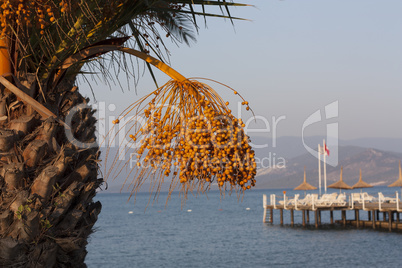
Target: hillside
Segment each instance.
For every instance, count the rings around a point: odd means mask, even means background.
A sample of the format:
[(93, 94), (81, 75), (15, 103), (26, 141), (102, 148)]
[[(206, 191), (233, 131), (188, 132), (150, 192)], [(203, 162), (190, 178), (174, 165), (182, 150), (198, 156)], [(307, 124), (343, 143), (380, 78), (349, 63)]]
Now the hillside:
[[(355, 184), (359, 178), (359, 169), (362, 169), (362, 176), (365, 181), (374, 185), (387, 185), (398, 179), (398, 163), (402, 158), (402, 154), (398, 153), (388, 152), (375, 149), (352, 146), (341, 146), (339, 149), (339, 165), (335, 167), (327, 165), (327, 185), (339, 180), (340, 172), (340, 166), (343, 166), (343, 180), (350, 185)], [(267, 168), (259, 169), (257, 177), (257, 188), (291, 188), (295, 187), (301, 183), (303, 178), (303, 170), (306, 165), (307, 181), (314, 186), (318, 186), (318, 159), (307, 153), (300, 156), (292, 158), (286, 161), (286, 167), (282, 168)]]

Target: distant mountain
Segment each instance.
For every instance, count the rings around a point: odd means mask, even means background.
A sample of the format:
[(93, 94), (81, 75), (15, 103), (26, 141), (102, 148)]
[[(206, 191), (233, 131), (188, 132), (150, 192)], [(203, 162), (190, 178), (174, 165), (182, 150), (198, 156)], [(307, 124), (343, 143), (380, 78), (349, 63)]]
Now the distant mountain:
[(379, 149), (380, 150), (393, 152), (402, 153), (402, 139), (390, 138), (359, 138), (361, 139), (345, 140), (340, 140), (340, 145), (343, 146), (347, 146), (349, 145), (362, 147)]
[[(339, 165), (335, 167), (327, 165), (327, 186), (338, 180), (340, 175), (340, 166), (343, 166), (343, 180), (351, 186), (357, 182), (359, 178), (359, 169), (362, 169), (362, 174), (363, 180), (374, 185), (388, 185), (397, 179), (399, 175), (398, 167), (398, 163), (402, 158), (402, 153), (388, 152), (376, 149), (351, 146), (339, 146)], [(292, 158), (286, 161), (286, 166), (282, 168), (263, 168), (258, 170), (257, 176), (257, 188), (291, 188), (295, 187), (301, 183), (303, 179), (303, 170), (306, 165), (307, 181), (314, 186), (318, 186), (318, 159), (308, 153)]]

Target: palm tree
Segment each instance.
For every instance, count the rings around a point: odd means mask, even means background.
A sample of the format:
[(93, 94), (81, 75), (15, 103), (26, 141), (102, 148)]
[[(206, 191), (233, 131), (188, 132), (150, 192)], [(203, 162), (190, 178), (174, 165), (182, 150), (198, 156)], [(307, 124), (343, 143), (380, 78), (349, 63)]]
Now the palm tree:
[[(195, 39), (193, 30), (198, 28), (196, 16), (214, 16), (233, 19), (229, 11), (230, 7), (243, 5), (223, 0), (90, 0), (82, 1), (60, 0), (14, 1), (1, 1), (0, 12), (1, 33), (0, 42), (0, 200), (0, 267), (84, 267), (87, 239), (101, 209), (101, 204), (92, 200), (103, 180), (98, 178), (98, 166), (100, 154), (96, 143), (94, 110), (85, 105), (90, 101), (81, 95), (76, 84), (77, 76), (84, 71), (96, 73), (107, 80), (114, 78), (109, 69), (127, 71), (132, 65), (123, 64), (119, 57), (127, 53), (145, 60), (152, 75), (150, 63), (167, 70), (163, 62), (166, 57), (165, 37), (179, 43), (187, 43)], [(247, 180), (254, 184), (253, 177), (244, 178), (239, 175), (236, 182), (244, 187)], [(223, 102), (213, 108), (226, 112)], [(212, 8), (212, 13), (207, 13), (206, 8)], [(233, 175), (228, 175), (233, 185)], [(174, 71), (167, 71), (174, 78)], [(250, 148), (245, 148), (250, 155)]]

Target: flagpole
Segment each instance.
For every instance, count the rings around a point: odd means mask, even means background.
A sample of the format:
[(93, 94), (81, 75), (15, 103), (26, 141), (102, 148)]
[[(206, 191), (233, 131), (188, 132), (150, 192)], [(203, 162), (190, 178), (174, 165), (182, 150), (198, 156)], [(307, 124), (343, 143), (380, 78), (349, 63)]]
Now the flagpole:
[(318, 144), (318, 164), (319, 180), (319, 194), (321, 197), (321, 159), (320, 155), (321, 153), (320, 144)]
[(323, 141), (324, 149), (323, 154), (324, 152), (324, 183), (325, 195), (327, 192), (327, 187), (326, 172), (326, 155), (327, 151), (326, 150), (327, 148), (325, 142), (325, 138)]

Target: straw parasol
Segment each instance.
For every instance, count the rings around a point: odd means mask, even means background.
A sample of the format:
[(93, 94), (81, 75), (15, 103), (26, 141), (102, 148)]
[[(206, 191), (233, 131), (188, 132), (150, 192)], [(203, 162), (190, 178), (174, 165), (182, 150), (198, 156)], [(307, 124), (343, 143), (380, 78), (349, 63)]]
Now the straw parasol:
[(401, 165), (401, 161), (399, 161), (399, 178), (393, 183), (387, 186), (390, 187), (401, 187), (401, 195), (402, 193), (402, 176)]
[(362, 176), (361, 169), (360, 170), (360, 177), (358, 182), (352, 186), (354, 188), (352, 189), (361, 188), (369, 188), (373, 187), (373, 186), (367, 183), (362, 180)]
[(353, 188), (344, 182), (343, 181), (342, 175), (343, 171), (343, 167), (341, 167), (340, 180), (328, 186), (328, 188), (341, 189), (339, 190), (344, 189), (353, 189)]
[(305, 191), (310, 190), (316, 190), (317, 188), (306, 182), (306, 167), (304, 167), (304, 179), (303, 183), (298, 186), (293, 190), (303, 190)]

